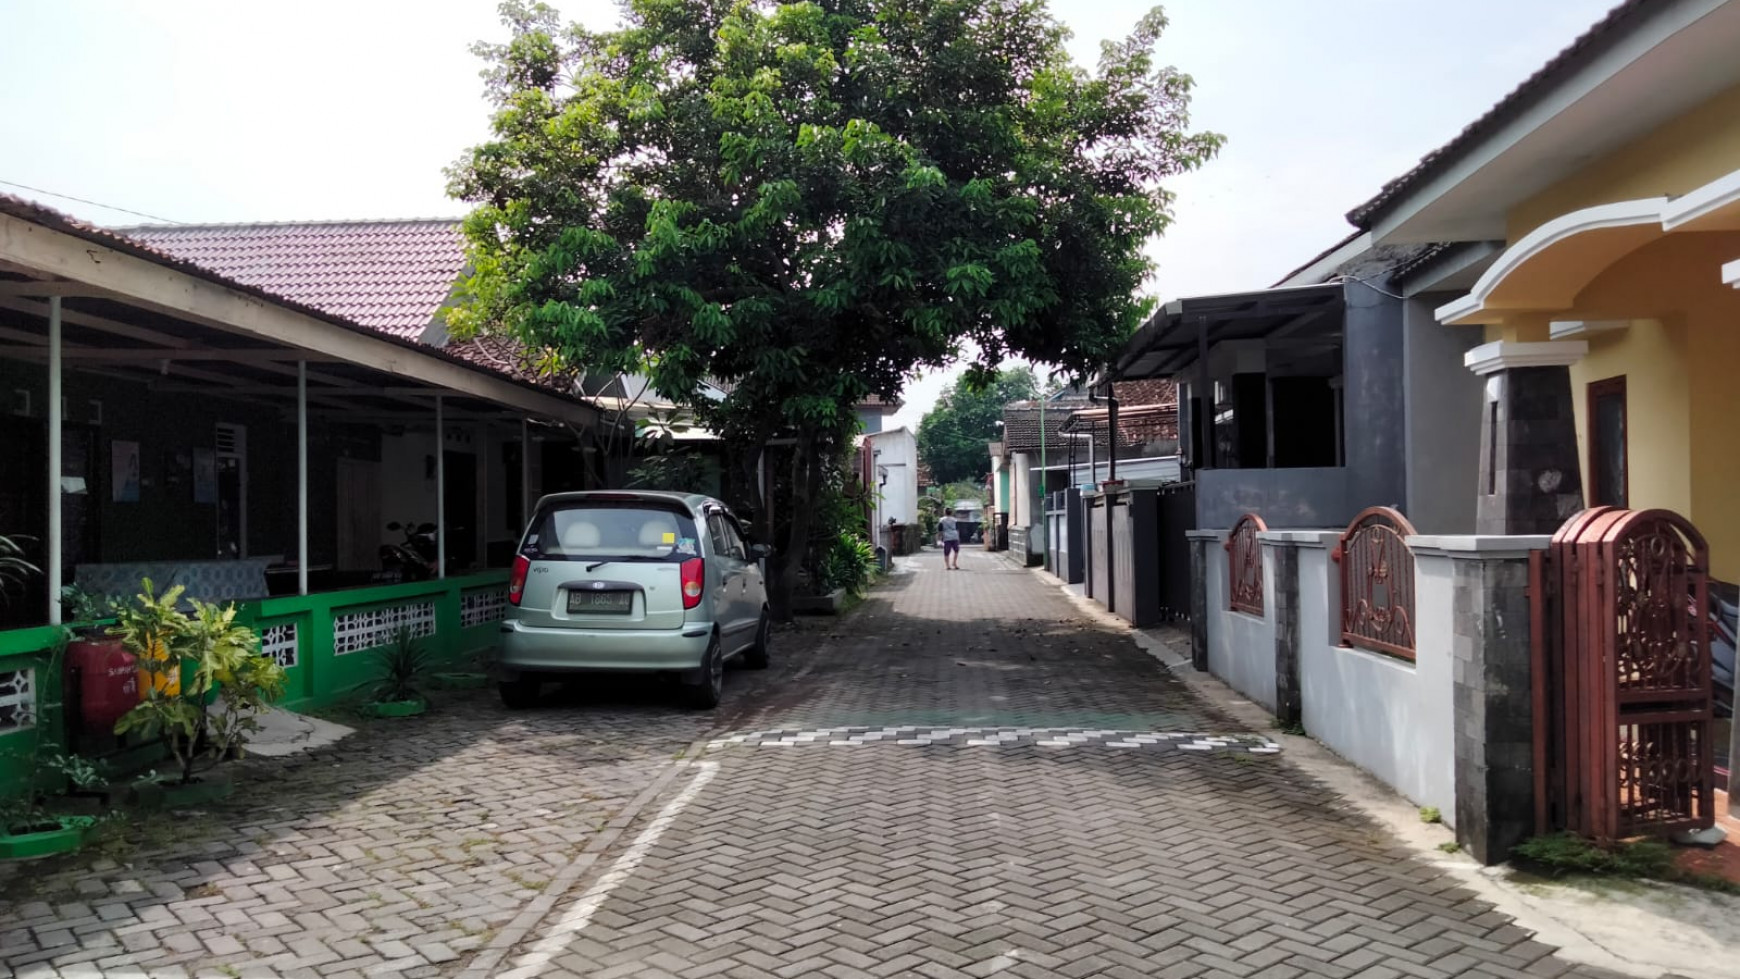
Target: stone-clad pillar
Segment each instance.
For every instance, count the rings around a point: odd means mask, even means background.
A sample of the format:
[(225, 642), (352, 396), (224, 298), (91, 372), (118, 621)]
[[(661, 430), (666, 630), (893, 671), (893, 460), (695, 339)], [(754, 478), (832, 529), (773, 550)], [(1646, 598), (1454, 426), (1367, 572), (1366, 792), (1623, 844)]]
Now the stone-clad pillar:
[(1534, 725), (1531, 648), (1531, 604), (1527, 593), (1529, 552), (1548, 547), (1549, 536), (1410, 538), (1416, 557), (1448, 557), (1451, 564), (1455, 818), (1456, 838), (1475, 858), (1488, 865), (1504, 861), (1515, 844), (1533, 834), (1535, 814)]
[(1207, 577), (1210, 565), (1208, 547), (1221, 545), (1212, 533), (1188, 532), (1192, 558), (1191, 563), (1191, 642), (1193, 667), (1197, 670), (1206, 672), (1209, 666), (1207, 630), (1208, 624)]
[(1294, 727), (1302, 722), (1302, 696), (1300, 676), (1300, 650), (1301, 640), (1298, 553), (1297, 547), (1290, 543), (1276, 544), (1265, 542), (1264, 550), (1273, 555), (1270, 610), (1274, 623), (1276, 697), (1275, 714), (1281, 727)]
[(1465, 355), (1465, 365), (1486, 379), (1482, 406), (1480, 462), (1476, 530), (1481, 535), (1550, 534), (1584, 506), (1569, 366), (1587, 353), (1586, 341), (1522, 342), (1498, 341), (1472, 349)]

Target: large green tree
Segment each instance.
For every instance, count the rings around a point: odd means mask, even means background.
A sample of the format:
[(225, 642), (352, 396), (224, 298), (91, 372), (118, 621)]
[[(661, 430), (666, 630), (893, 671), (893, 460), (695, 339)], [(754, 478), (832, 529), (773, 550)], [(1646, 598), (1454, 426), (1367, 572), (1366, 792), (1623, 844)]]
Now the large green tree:
[(966, 376), (957, 379), (953, 386), (922, 419), (917, 434), (919, 454), (938, 483), (982, 482), (989, 470), (988, 444), (999, 438), (998, 423), (1005, 403), (1038, 397), (1039, 388), (1033, 371), (1028, 367), (1001, 370), (989, 384), (978, 383)]
[[(1221, 138), (1188, 131), (1189, 78), (1155, 60), (1154, 49), (1167, 22), (1157, 8), (1124, 41), (1104, 45), (1097, 70), (1076, 67), (1063, 46), (1068, 35), (1040, 0), (625, 0), (621, 26), (603, 33), (561, 24), (551, 8), (514, 1), (502, 6), (511, 40), (481, 47), (494, 109), (491, 137), (451, 168), (451, 192), (476, 206), (465, 224), (472, 273), (450, 325), (459, 336), (487, 330), (516, 335), (549, 366), (640, 372), (737, 447), (738, 465), (751, 470), (771, 439), (791, 439), (788, 504), (755, 531), (779, 551), (769, 574), (776, 603), (788, 594), (809, 539), (812, 503), (855, 432), (854, 406), (870, 393), (892, 398), (918, 369), (952, 363), (971, 340), (976, 376), (985, 377), (1010, 354), (1083, 371), (1111, 356), (1143, 314), (1136, 290), (1151, 268), (1143, 247), (1168, 225), (1170, 197), (1161, 182), (1210, 158)], [(731, 390), (721, 402), (698, 393), (709, 377)]]

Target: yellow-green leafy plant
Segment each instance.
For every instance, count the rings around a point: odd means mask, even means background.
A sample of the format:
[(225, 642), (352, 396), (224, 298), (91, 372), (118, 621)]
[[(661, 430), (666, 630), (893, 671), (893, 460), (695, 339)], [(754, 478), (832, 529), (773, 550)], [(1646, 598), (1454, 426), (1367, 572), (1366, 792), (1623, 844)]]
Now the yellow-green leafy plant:
[[(183, 590), (176, 586), (157, 596), (147, 580), (143, 592), (117, 611), (117, 625), (110, 630), (140, 659), (145, 686), (144, 699), (117, 722), (116, 733), (139, 731), (148, 737), (164, 736), (178, 765), (182, 785), (196, 780), (198, 760), (209, 756), (216, 762), (239, 752), (248, 734), (258, 730), (257, 715), (283, 694), (286, 680), (282, 668), (259, 652), (259, 637), (251, 628), (235, 623), (236, 607), (190, 601), (191, 614), (182, 614), (177, 605)], [(185, 666), (191, 667), (186, 684), (179, 682)], [(216, 690), (216, 711), (207, 710)]]
[(209, 715), (209, 751), (219, 760), (240, 755), (248, 736), (259, 730), (258, 716), (284, 695), (287, 676), (280, 665), (260, 652), (260, 638), (253, 629), (235, 622), (236, 610), (233, 604), (221, 606), (194, 601), (190, 625), (189, 657), (195, 665), (195, 689), (203, 690), (217, 689), (217, 712)]
[(141, 681), (148, 693), (173, 695), (179, 691), (183, 648), (187, 641), (188, 620), (177, 607), (185, 588), (175, 585), (159, 595), (148, 577), (142, 581), (142, 591), (129, 602), (117, 603), (114, 610), (116, 623), (106, 631), (120, 640), (125, 648), (137, 658)]

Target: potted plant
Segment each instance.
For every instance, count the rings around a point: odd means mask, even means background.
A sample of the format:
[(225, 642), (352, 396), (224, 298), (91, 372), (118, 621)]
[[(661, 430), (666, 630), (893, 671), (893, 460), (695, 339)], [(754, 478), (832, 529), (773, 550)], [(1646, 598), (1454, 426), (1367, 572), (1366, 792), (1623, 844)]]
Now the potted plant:
[(29, 754), (30, 776), (22, 794), (0, 801), (0, 860), (19, 860), (75, 851), (83, 844), (86, 833), (96, 820), (93, 816), (54, 813), (46, 804), (48, 793), (44, 791), (44, 782), (53, 780), (56, 794), (68, 787), (91, 789), (102, 785), (104, 780), (90, 762), (75, 755), (42, 751), (41, 740), (42, 725), (33, 725), (38, 737)]
[(110, 597), (96, 595), (74, 584), (63, 589), (60, 598), (67, 632), (66, 667), (67, 690), (76, 690), (77, 722), (86, 732), (111, 732), (116, 721), (138, 702), (138, 663), (120, 639), (106, 634), (104, 622), (115, 616), (116, 604)]
[(142, 594), (118, 609), (116, 625), (110, 630), (140, 662), (144, 698), (115, 724), (116, 734), (138, 731), (148, 737), (163, 737), (176, 763), (177, 777), (161, 785), (170, 805), (194, 804), (228, 794), (228, 781), (201, 778), (200, 759), (212, 758), (211, 766), (239, 752), (247, 734), (258, 728), (256, 716), (284, 691), (283, 670), (258, 652), (259, 638), (251, 629), (234, 624), (235, 608), (191, 601), (192, 615), (184, 615), (177, 606), (183, 589), (175, 586), (158, 596), (147, 579)]
[(421, 689), (427, 679), (430, 657), (409, 627), (399, 627), (392, 643), (377, 652), (378, 672), (368, 699), (362, 706), (363, 712), (376, 717), (400, 717), (417, 715), (427, 711), (428, 702)]

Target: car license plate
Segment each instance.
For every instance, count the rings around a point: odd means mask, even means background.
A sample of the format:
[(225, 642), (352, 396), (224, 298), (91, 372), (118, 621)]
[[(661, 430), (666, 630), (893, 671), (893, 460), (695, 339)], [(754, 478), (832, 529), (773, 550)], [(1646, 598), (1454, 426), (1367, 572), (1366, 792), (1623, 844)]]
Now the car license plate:
[(573, 590), (568, 593), (567, 607), (569, 613), (602, 614), (627, 614), (632, 610), (633, 591), (624, 590)]

